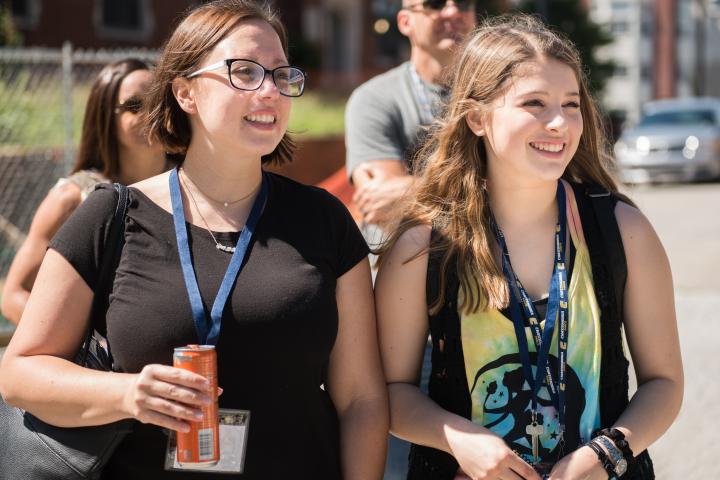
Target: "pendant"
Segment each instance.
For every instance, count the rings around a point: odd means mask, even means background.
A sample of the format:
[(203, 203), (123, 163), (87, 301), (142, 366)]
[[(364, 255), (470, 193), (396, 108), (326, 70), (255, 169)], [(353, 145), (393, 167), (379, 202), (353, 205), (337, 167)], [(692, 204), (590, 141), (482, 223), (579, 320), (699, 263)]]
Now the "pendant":
[(223, 204), (226, 209), (228, 206), (228, 202), (224, 202), (224, 204)]
[(234, 253), (236, 249), (236, 247), (227, 246), (216, 243), (216, 248), (219, 250), (230, 253)]
[(526, 429), (526, 433), (531, 436), (532, 449), (533, 461), (533, 465), (537, 464), (539, 460), (539, 438), (544, 432), (544, 427), (538, 423), (535, 419), (535, 415), (533, 415), (533, 421), (527, 425)]

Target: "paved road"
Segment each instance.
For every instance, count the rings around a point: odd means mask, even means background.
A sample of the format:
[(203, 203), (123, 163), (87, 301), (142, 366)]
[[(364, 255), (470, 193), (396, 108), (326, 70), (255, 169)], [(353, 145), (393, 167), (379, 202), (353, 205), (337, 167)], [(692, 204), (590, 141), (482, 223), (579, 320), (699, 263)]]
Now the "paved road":
[[(720, 361), (716, 353), (720, 344), (720, 257), (720, 184), (691, 185), (643, 187), (632, 188), (627, 191), (650, 219), (664, 244), (669, 255), (674, 277), (679, 328), (684, 360), (686, 390), (683, 408), (677, 420), (665, 436), (650, 448), (659, 480), (684, 478), (689, 479), (709, 479), (720, 478), (720, 436), (717, 432), (720, 426)], [(387, 480), (401, 478), (401, 475), (388, 475)]]

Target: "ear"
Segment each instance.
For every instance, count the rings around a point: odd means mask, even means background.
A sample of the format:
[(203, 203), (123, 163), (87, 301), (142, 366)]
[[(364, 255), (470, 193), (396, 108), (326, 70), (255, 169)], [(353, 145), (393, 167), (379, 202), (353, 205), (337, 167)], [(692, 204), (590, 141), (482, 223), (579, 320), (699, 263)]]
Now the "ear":
[(473, 133), (479, 137), (485, 135), (485, 126), (484, 117), (482, 113), (479, 109), (473, 109), (468, 112), (466, 116), (466, 123)]
[(397, 14), (397, 24), (399, 32), (404, 36), (409, 37), (412, 33), (412, 15), (410, 15), (410, 12), (402, 8)]
[(194, 95), (194, 90), (189, 79), (179, 77), (172, 80), (172, 88), (173, 94), (181, 109), (189, 114), (197, 113)]

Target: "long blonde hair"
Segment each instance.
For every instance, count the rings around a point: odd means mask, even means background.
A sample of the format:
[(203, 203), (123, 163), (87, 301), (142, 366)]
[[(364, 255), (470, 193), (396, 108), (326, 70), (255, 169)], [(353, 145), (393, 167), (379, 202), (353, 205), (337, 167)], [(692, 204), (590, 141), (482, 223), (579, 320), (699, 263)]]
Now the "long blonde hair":
[(431, 225), (435, 232), (429, 250), (442, 254), (439, 295), (430, 306), (431, 313), (437, 312), (444, 302), (444, 291), (448, 271), (452, 269), (458, 274), (463, 302), (460, 307), (467, 313), (487, 308), (500, 309), (506, 307), (510, 299), (507, 284), (493, 254), (494, 234), (490, 226), (490, 210), (485, 197), (485, 183), (487, 168), (487, 156), (483, 140), (471, 131), (465, 117), (472, 109), (487, 109), (493, 100), (504, 92), (522, 65), (535, 59), (548, 58), (562, 62), (574, 71), (580, 88), (580, 104), (584, 127), (577, 151), (563, 175), (567, 180), (583, 184), (595, 184), (617, 193), (617, 185), (611, 174), (612, 161), (598, 111), (591, 96), (578, 52), (572, 43), (551, 31), (537, 18), (525, 15), (510, 15), (487, 20), (474, 31), (459, 53), (452, 71), (451, 94), (445, 113), (414, 162), (417, 180), (403, 207), (400, 223), (380, 251), (380, 261), (404, 232), (418, 225)]

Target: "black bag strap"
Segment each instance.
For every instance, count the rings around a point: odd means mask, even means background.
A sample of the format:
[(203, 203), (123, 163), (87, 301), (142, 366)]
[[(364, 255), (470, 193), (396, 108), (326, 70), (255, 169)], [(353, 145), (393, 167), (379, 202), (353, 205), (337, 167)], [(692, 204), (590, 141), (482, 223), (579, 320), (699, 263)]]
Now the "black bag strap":
[(81, 365), (85, 365), (92, 342), (95, 330), (100, 331), (104, 336), (106, 332), (104, 319), (109, 303), (109, 295), (112, 289), (116, 270), (124, 242), (125, 218), (128, 206), (129, 193), (127, 187), (118, 183), (113, 183), (114, 188), (118, 195), (118, 200), (106, 239), (102, 257), (102, 261), (97, 284), (94, 293), (88, 329), (79, 357)]
[(594, 214), (599, 227), (599, 232), (609, 266), (609, 284), (612, 286), (616, 318), (622, 319), (624, 312), (624, 293), (627, 276), (627, 266), (623, 243), (614, 211), (618, 200), (609, 191), (597, 186), (587, 187), (587, 194), (590, 198)]

